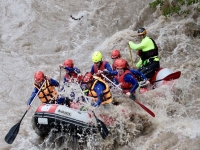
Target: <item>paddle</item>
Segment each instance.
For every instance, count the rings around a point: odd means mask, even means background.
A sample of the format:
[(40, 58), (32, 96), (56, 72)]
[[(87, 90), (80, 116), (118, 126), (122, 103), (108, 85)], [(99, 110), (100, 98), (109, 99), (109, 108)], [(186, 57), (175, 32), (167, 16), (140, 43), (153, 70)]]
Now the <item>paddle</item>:
[(16, 137), (19, 131), (20, 126), (21, 122), (28, 111), (26, 109), (26, 111), (19, 122), (12, 127), (5, 137), (5, 141), (9, 144), (12, 144)]
[[(18, 123), (13, 126), (9, 131), (5, 137), (4, 139), (8, 144), (12, 144), (16, 137), (19, 131), (20, 127), (20, 125), (23, 119), (28, 111), (27, 109), (24, 114)], [(44, 81), (41, 87), (38, 91), (37, 93), (30, 104), (31, 105), (35, 98), (37, 96), (45, 82)]]
[(58, 89), (60, 89), (60, 85), (61, 75), (61, 67), (60, 69), (59, 82)]
[[(155, 114), (145, 106), (139, 102), (139, 101), (135, 99), (135, 96), (131, 95), (130, 95), (129, 99), (130, 98), (139, 105), (147, 112), (153, 117), (155, 117)], [(105, 78), (116, 87), (121, 91), (123, 91), (123, 90), (109, 79), (104, 75), (103, 74), (101, 75)]]
[(131, 95), (130, 95), (129, 99), (130, 98), (139, 105), (147, 112), (153, 117), (155, 117), (155, 114), (145, 106), (139, 102), (139, 101), (135, 99), (135, 96)]
[(164, 80), (168, 81), (178, 79), (180, 77), (181, 73), (182, 72), (179, 71), (175, 72), (169, 75), (164, 78), (159, 80), (153, 81), (151, 82), (158, 82)]
[(130, 56), (132, 67), (134, 66), (132, 55), (132, 52), (130, 46), (128, 44), (129, 53), (130, 51)]
[(103, 139), (106, 139), (107, 135), (108, 137), (109, 132), (106, 126), (102, 121), (97, 118), (93, 110), (92, 112), (97, 122), (97, 127), (99, 131), (101, 136), (102, 136)]
[[(97, 126), (98, 130), (100, 133), (100, 134), (104, 140), (107, 136), (108, 136), (109, 132), (106, 126), (102, 121), (97, 118), (93, 110), (92, 112), (97, 122)], [(87, 97), (83, 91), (82, 87), (81, 86), (82, 80), (80, 83), (76, 82), (76, 83), (80, 89), (82, 94), (82, 95), (86, 101), (88, 104), (89, 102), (87, 99), (88, 95)], [(84, 105), (83, 107), (85, 107)]]
[[(102, 121), (97, 118), (93, 110), (92, 112), (97, 122), (97, 126), (98, 130), (100, 133), (100, 134), (104, 140), (107, 136), (108, 136), (109, 132), (106, 126)], [(81, 85), (80, 87), (81, 82), (80, 84), (78, 83), (77, 83), (79, 86), (81, 90), (82, 94), (84, 97), (87, 103), (89, 103), (85, 94), (82, 90)]]

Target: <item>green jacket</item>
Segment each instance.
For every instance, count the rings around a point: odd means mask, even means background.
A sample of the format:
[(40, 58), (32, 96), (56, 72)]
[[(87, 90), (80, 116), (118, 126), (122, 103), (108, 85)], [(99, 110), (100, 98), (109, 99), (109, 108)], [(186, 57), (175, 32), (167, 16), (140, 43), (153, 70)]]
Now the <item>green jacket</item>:
[[(154, 49), (155, 47), (155, 46), (152, 40), (147, 36), (146, 37), (142, 39), (141, 43), (137, 44), (136, 44), (131, 41), (129, 41), (129, 44), (130, 48), (136, 50), (136, 51), (141, 50), (143, 51), (141, 52), (147, 52)], [(141, 57), (139, 61), (136, 65), (136, 67), (139, 68), (143, 65), (144, 65), (148, 62), (146, 61), (148, 60), (142, 61)], [(159, 61), (159, 58), (157, 56), (153, 56), (154, 60), (155, 61)]]

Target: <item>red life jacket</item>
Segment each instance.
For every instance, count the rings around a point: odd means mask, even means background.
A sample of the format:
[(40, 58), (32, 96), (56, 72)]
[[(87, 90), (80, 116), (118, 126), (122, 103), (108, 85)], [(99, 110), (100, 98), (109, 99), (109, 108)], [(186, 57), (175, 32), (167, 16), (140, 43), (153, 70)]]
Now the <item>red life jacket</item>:
[[(108, 61), (102, 61), (99, 68), (97, 68), (97, 67), (94, 63), (94, 73), (96, 74), (98, 71), (99, 70), (103, 71), (105, 68), (106, 70), (105, 65), (107, 62)], [(99, 74), (98, 77), (101, 77)]]
[(126, 74), (131, 74), (135, 79), (134, 75), (129, 71), (131, 70), (127, 70), (120, 76), (117, 74), (115, 77), (120, 84), (122, 89), (125, 93), (130, 92), (130, 91), (133, 86), (133, 84), (129, 83), (124, 81), (124, 78)]
[(81, 75), (82, 76), (78, 76), (78, 74), (74, 72), (69, 72), (71, 73), (65, 74), (65, 77), (68, 82), (69, 80), (70, 82), (70, 78), (72, 83), (74, 81), (77, 80), (79, 84), (82, 80), (83, 76)]

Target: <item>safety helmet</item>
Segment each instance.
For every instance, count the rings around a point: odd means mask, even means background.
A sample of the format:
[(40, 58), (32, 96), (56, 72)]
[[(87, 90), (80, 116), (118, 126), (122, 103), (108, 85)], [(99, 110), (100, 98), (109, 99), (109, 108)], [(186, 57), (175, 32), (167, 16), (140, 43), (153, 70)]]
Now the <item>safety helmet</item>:
[(92, 61), (95, 63), (102, 61), (102, 53), (99, 51), (97, 51), (93, 53), (92, 56)]
[(118, 58), (120, 59), (116, 59), (114, 64), (116, 68), (123, 68), (124, 69), (128, 67), (128, 65), (126, 64), (128, 64), (126, 60), (122, 58)]
[(116, 49), (115, 51), (114, 49), (111, 53), (111, 58), (113, 59), (120, 58), (121, 57), (120, 52), (120, 51)]
[(66, 67), (73, 68), (74, 64), (72, 60), (70, 59), (66, 59), (68, 60), (65, 60), (63, 65)]
[(138, 35), (145, 35), (147, 33), (145, 28), (141, 27), (138, 29)]
[(37, 82), (42, 82), (44, 79), (44, 73), (41, 71), (37, 71), (34, 75), (34, 80)]
[(87, 83), (93, 80), (93, 76), (91, 72), (87, 72), (84, 76), (82, 80), (84, 82), (82, 83)]

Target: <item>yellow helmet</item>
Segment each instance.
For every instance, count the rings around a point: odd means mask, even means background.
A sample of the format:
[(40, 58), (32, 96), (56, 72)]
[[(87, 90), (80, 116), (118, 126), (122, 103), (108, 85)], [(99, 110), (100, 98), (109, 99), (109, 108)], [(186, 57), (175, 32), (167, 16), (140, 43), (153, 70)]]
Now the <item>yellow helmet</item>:
[(92, 61), (95, 63), (102, 61), (102, 53), (99, 51), (95, 51), (92, 55)]

